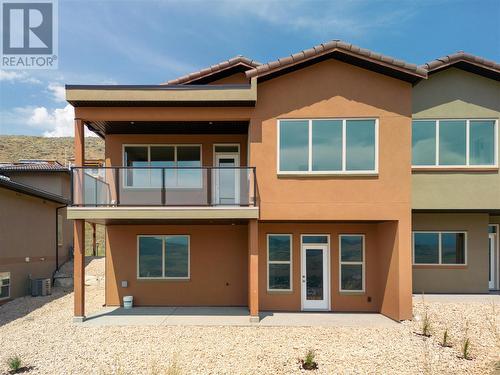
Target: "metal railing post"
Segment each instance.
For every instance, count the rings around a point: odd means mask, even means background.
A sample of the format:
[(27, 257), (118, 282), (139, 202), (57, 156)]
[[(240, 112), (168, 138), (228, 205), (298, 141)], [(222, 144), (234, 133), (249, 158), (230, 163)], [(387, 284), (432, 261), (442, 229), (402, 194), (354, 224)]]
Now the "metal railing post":
[(256, 206), (257, 193), (256, 176), (256, 168), (254, 167), (252, 167), (253, 177), (253, 204), (255, 208)]
[(164, 205), (166, 204), (166, 195), (165, 178), (165, 168), (162, 168), (161, 170), (162, 176), (162, 180), (161, 197), (161, 204)]
[(207, 206), (211, 206), (212, 204), (212, 176), (213, 168), (208, 168), (206, 169), (207, 173), (207, 179), (206, 177), (207, 183)]
[(115, 190), (116, 202), (116, 206), (119, 206), (120, 204), (120, 168), (115, 168)]

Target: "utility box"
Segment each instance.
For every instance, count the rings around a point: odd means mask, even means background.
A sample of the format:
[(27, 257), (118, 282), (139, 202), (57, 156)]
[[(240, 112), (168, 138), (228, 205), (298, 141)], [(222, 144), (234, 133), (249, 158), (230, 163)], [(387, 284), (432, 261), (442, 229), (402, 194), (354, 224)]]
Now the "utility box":
[(46, 296), (51, 294), (51, 280), (52, 279), (49, 278), (45, 279), (35, 279), (31, 280), (31, 294), (33, 297), (40, 296)]

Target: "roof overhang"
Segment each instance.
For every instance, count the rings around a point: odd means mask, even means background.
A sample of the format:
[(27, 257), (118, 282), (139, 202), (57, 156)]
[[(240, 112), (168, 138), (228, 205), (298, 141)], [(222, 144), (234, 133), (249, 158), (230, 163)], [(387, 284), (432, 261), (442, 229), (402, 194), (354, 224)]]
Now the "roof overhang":
[(68, 205), (69, 201), (61, 196), (37, 189), (27, 185), (1, 178), (0, 177), (0, 188), (3, 188), (23, 194), (38, 198), (44, 200), (64, 205)]
[(478, 63), (473, 62), (464, 60), (459, 60), (451, 63), (447, 63), (429, 71), (428, 74), (431, 75), (438, 72), (445, 70), (452, 67), (459, 69), (491, 79), (498, 81), (500, 81), (500, 71), (483, 65)]
[(66, 85), (66, 100), (75, 107), (112, 107), (131, 106), (144, 107), (151, 106), (155, 107), (170, 106), (222, 106), (226, 107), (235, 106), (254, 106), (257, 99), (257, 92), (256, 81), (254, 78), (249, 85), (150, 85)]

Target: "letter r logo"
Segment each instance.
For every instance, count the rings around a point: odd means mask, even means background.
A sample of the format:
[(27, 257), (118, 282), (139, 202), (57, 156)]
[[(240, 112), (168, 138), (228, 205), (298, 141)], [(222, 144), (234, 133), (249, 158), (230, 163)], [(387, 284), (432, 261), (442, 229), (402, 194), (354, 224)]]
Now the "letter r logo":
[(11, 54), (22, 55), (31, 54), (44, 55), (53, 53), (53, 4), (50, 2), (31, 2), (27, 3), (15, 2), (4, 2), (2, 5), (2, 12), (3, 54)]

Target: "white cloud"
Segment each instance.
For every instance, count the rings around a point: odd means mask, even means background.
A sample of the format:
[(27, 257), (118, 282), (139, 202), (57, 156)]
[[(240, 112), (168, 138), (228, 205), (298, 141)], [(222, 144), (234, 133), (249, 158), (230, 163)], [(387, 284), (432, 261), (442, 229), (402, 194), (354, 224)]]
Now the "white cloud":
[(59, 83), (55, 82), (50, 82), (47, 88), (48, 90), (51, 94), (54, 101), (59, 102), (65, 102), (66, 100), (65, 90), (65, 86)]
[[(62, 108), (49, 109), (43, 106), (32, 108), (16, 108), (16, 111), (19, 116), (23, 116), (27, 124), (32, 127), (41, 130), (44, 137), (70, 137), (74, 136), (74, 108), (69, 104)], [(95, 134), (86, 129), (85, 136), (96, 136)]]
[(35, 84), (40, 84), (43, 83), (39, 80), (35, 78), (30, 76), (29, 74), (24, 71), (18, 71), (0, 70), (0, 81), (8, 82), (13, 83), (17, 82)]

